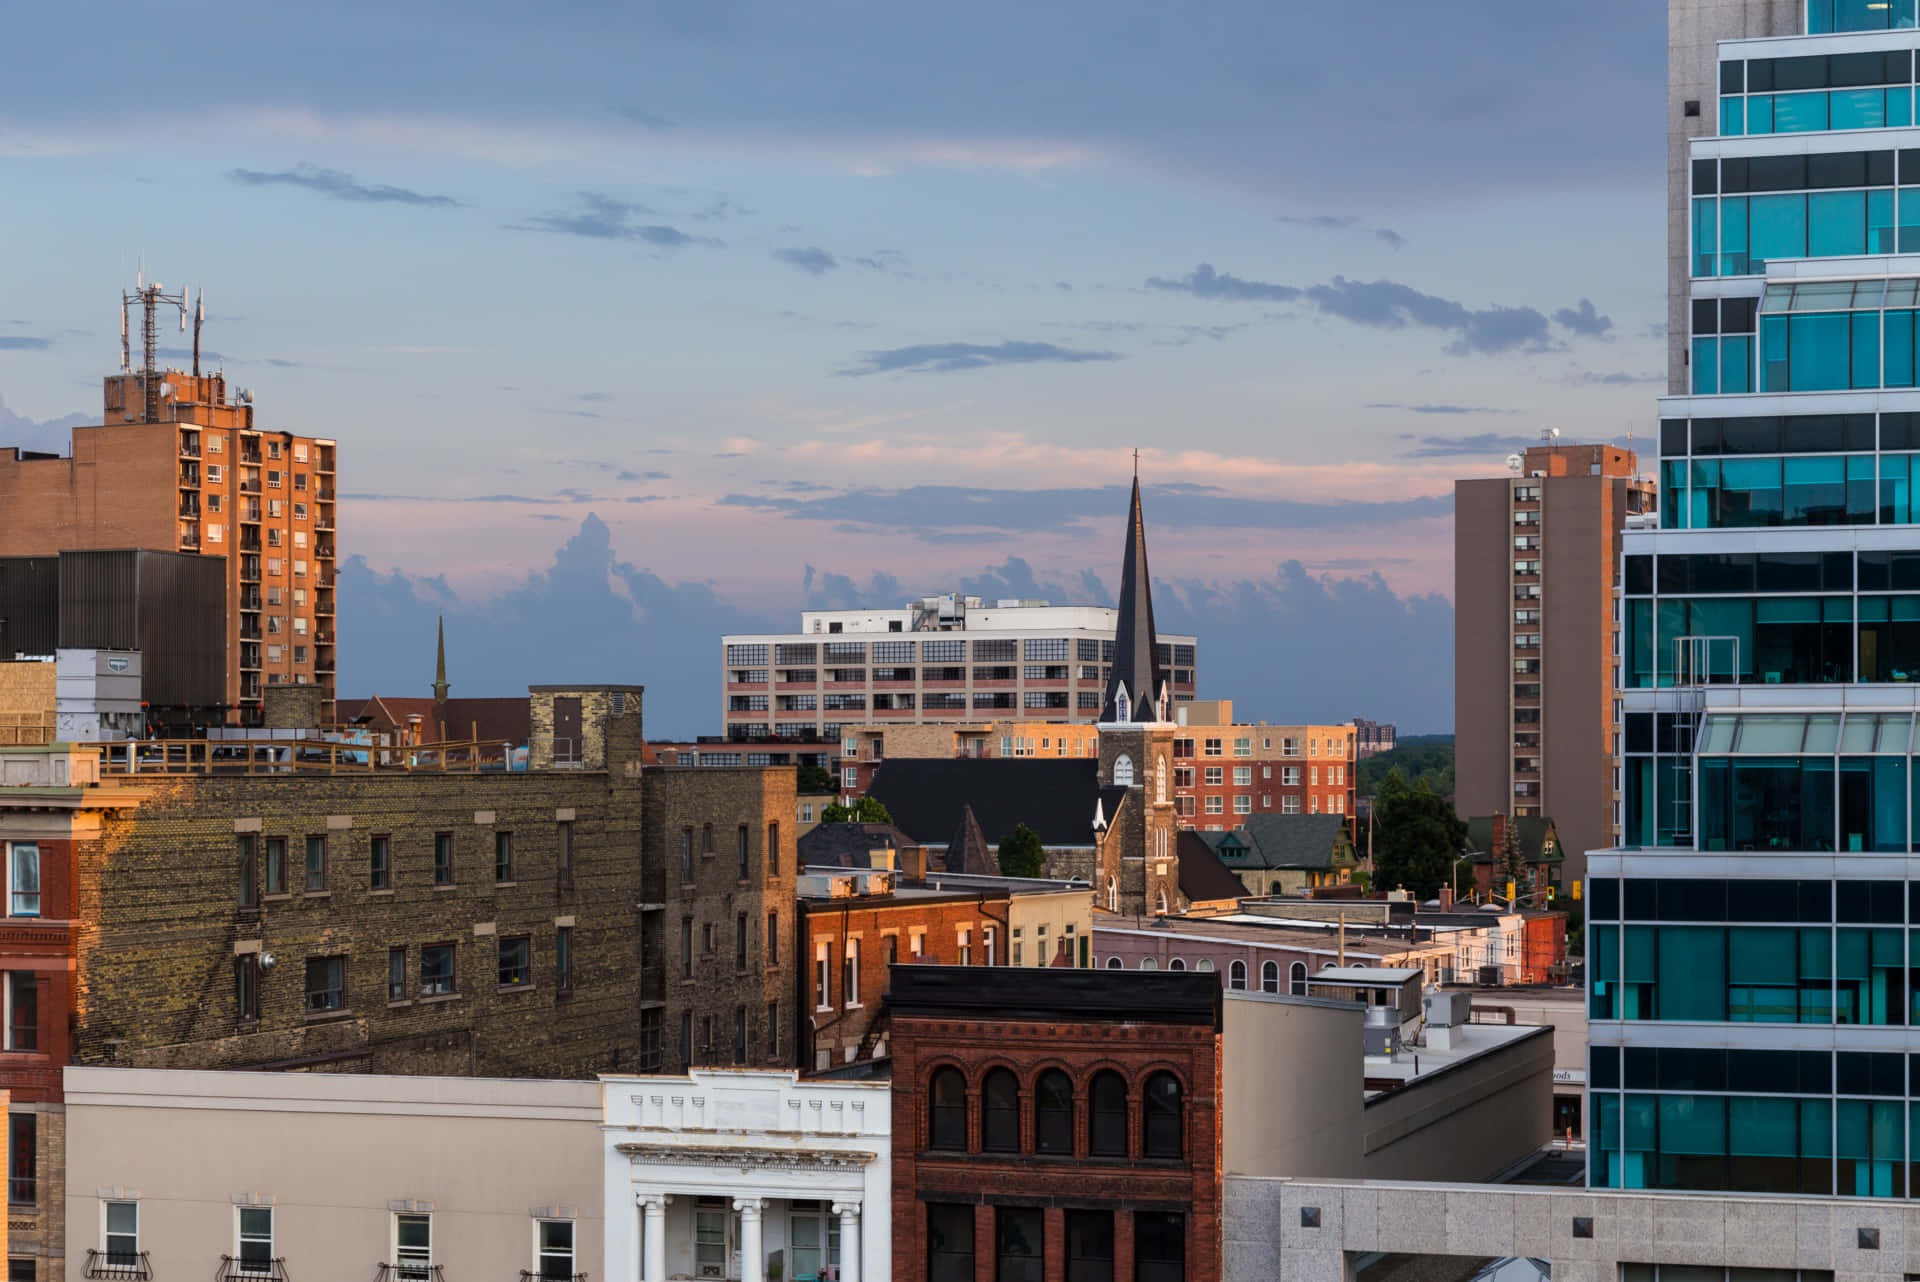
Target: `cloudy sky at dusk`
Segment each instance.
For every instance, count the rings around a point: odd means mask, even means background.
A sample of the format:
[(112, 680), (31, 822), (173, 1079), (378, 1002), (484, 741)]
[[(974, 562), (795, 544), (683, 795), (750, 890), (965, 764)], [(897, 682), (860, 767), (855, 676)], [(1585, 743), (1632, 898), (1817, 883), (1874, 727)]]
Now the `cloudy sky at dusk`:
[(117, 364), (116, 291), (143, 254), (150, 276), (207, 289), (207, 341), (271, 426), (338, 437), (343, 470), (343, 691), (420, 685), (416, 638), (445, 609), (462, 693), (584, 677), (648, 681), (663, 733), (713, 730), (717, 629), (783, 624), (806, 602), (887, 600), (963, 584), (1092, 600), (1113, 586), (1132, 448), (1138, 447), (1163, 608), (1213, 641), (1202, 687), (1264, 718), (1377, 716), (1417, 731), (1450, 724), (1451, 479), (1486, 472), (1550, 424), (1572, 439), (1646, 437), (1662, 372), (1664, 5), (1385, 0), (1382, 4), (887, 3), (338, 1), (324, 10), (206, 0), (25, 7), (11, 16), (0, 134), (0, 233), (14, 249), (0, 275), (0, 444), (47, 445), (67, 416), (96, 412), (99, 377)]

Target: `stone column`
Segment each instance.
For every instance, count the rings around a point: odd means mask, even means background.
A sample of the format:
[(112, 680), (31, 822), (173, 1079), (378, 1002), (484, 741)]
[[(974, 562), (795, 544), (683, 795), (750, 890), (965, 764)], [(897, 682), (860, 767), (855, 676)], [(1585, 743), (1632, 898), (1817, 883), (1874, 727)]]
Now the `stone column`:
[(669, 1198), (662, 1194), (642, 1194), (641, 1199), (644, 1215), (642, 1282), (667, 1282), (665, 1218), (666, 1208)]
[(861, 1243), (860, 1202), (848, 1203), (833, 1203), (832, 1210), (840, 1219), (840, 1245), (841, 1259), (840, 1282), (860, 1282)]
[(741, 1282), (764, 1282), (765, 1256), (762, 1239), (762, 1198), (734, 1198), (732, 1208), (738, 1213), (740, 1226)]

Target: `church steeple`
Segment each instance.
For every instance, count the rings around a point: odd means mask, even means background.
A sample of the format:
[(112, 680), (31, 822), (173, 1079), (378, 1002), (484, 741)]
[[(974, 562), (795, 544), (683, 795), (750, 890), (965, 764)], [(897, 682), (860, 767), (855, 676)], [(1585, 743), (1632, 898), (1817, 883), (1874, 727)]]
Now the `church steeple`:
[(450, 687), (447, 680), (444, 635), (444, 616), (440, 617), (438, 628), (436, 668), (436, 677), (433, 685), (435, 703), (446, 703)]
[(1113, 659), (1100, 714), (1101, 723), (1149, 723), (1164, 720), (1171, 712), (1161, 706), (1164, 678), (1158, 655), (1138, 471), (1134, 476), (1119, 592)]

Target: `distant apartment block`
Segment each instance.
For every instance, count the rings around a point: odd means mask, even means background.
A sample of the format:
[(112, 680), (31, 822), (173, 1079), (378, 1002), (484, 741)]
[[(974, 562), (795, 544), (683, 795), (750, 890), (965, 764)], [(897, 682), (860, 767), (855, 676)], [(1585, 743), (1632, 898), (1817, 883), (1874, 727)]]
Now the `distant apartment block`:
[(1381, 723), (1361, 718), (1355, 718), (1352, 723), (1355, 729), (1356, 754), (1359, 760), (1394, 750), (1397, 739), (1397, 729), (1395, 723)]
[(319, 686), (329, 719), (333, 714), (337, 644), (335, 595), (337, 446), (335, 440), (259, 428), (249, 394), (230, 399), (226, 378), (169, 371), (123, 372), (105, 379), (101, 424), (75, 427), (68, 457), (0, 447), (0, 558), (58, 558), (61, 553), (145, 550), (225, 559), (223, 708), (204, 719), (260, 725), (264, 686), (282, 684)]
[(1620, 631), (1614, 603), (1626, 519), (1655, 510), (1654, 483), (1639, 477), (1634, 453), (1605, 445), (1545, 445), (1526, 449), (1503, 478), (1458, 480), (1455, 489), (1455, 658), (1456, 810), (1465, 815), (1504, 813), (1523, 819), (1552, 815), (1569, 856), (1568, 877), (1582, 877), (1587, 850), (1607, 847), (1615, 837), (1613, 771), (1618, 723), (1613, 692)]
[[(974, 596), (927, 596), (896, 610), (805, 611), (796, 633), (722, 637), (722, 718), (728, 740), (831, 740), (844, 725), (1013, 720), (1097, 722), (1114, 649), (1117, 613), (1108, 607), (1052, 605), (1043, 601), (1005, 600), (989, 604)], [(1196, 689), (1197, 641), (1193, 636), (1162, 636), (1157, 654), (1174, 702), (1191, 700)]]

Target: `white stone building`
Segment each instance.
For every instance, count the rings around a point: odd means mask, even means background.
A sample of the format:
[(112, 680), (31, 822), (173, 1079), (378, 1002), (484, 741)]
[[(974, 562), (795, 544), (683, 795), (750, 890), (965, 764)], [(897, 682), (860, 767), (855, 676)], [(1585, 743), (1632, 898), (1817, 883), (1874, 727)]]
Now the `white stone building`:
[(665, 1282), (669, 1279), (719, 1279), (740, 1282), (883, 1282), (892, 1276), (890, 1241), (890, 1085), (886, 1082), (800, 1081), (793, 1071), (711, 1069), (680, 1076), (604, 1076), (605, 1262), (609, 1282)]

